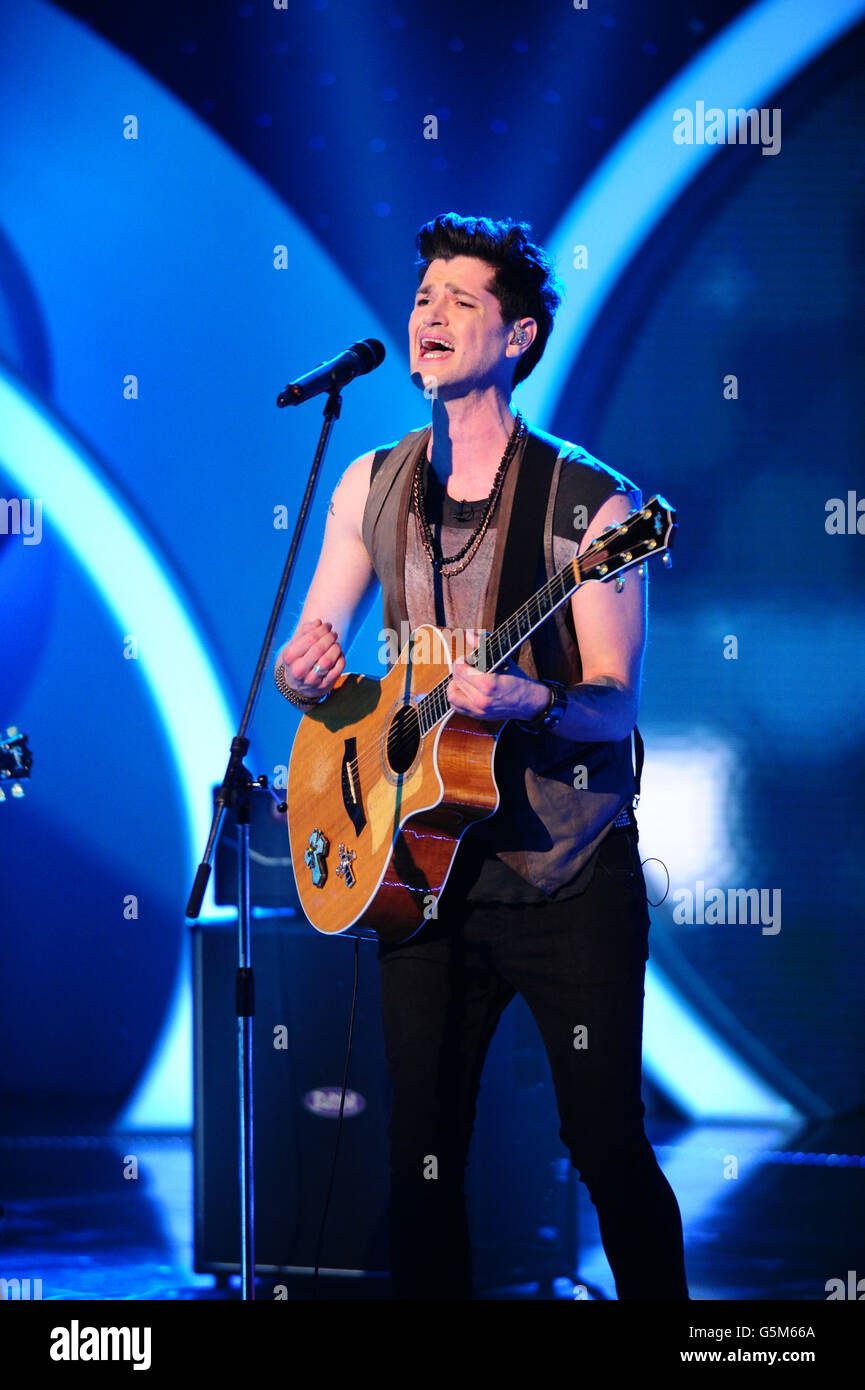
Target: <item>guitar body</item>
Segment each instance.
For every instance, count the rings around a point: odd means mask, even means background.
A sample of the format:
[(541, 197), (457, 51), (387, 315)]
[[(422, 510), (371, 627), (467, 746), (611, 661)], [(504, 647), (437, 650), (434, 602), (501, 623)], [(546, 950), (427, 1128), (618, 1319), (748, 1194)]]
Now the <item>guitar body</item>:
[(492, 764), (502, 722), (483, 722), (452, 712), (422, 735), (415, 702), (449, 677), (453, 662), (452, 637), (448, 631), (425, 625), (414, 631), (391, 671), (381, 680), (344, 672), (325, 703), (303, 716), (293, 745), (288, 778), (288, 821), (291, 856), (301, 904), (311, 924), (322, 933), (337, 934), (352, 928), (356, 933), (395, 943), (410, 938), (435, 911), (436, 903), (448, 877), (463, 834), (472, 823), (491, 816), (500, 802)]

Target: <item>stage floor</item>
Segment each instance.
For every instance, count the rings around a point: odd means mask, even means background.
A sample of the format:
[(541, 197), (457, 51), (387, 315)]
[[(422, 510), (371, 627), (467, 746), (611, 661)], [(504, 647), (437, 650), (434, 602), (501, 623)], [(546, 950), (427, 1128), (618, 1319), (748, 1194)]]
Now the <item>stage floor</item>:
[[(193, 1158), (191, 1137), (115, 1134), (99, 1136), (30, 1136), (0, 1139), (0, 1279), (30, 1281), (30, 1297), (59, 1300), (239, 1299), (239, 1279), (193, 1272)], [(691, 1297), (696, 1300), (825, 1300), (827, 1280), (865, 1276), (865, 1116), (860, 1114), (815, 1125), (791, 1137), (773, 1129), (738, 1126), (699, 1126), (686, 1131), (647, 1126), (658, 1157), (682, 1209)], [(579, 1271), (563, 1271), (557, 1281), (480, 1289), (476, 1296), (485, 1299), (615, 1298), (614, 1284), (599, 1241), (594, 1210), (579, 1183)], [(317, 1297), (336, 1300), (389, 1299), (387, 1278), (320, 1277)], [(290, 1298), (311, 1299), (312, 1280), (302, 1275), (279, 1276)], [(258, 1280), (257, 1298), (273, 1299), (274, 1276)]]

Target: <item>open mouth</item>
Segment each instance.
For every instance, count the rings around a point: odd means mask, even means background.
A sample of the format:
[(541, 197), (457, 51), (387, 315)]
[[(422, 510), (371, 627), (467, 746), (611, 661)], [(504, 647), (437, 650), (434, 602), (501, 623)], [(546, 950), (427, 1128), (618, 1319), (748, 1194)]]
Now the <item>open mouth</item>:
[(431, 360), (445, 357), (454, 351), (453, 344), (446, 340), (433, 335), (425, 335), (420, 338), (419, 349), (419, 358), (423, 360)]

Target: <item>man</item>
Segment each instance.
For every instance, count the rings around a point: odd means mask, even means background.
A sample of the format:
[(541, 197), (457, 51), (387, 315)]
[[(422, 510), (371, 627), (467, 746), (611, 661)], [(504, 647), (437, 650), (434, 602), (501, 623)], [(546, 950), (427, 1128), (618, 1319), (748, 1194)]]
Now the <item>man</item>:
[[(640, 1092), (643, 984), (649, 922), (631, 804), (636, 790), (629, 743), (636, 723), (647, 616), (645, 566), (618, 585), (586, 583), (494, 674), (457, 659), (447, 693), (453, 709), (481, 721), (505, 721), (494, 762), (502, 801), (495, 814), (466, 833), (432, 919), (407, 943), (379, 947), (385, 1041), (392, 1084), (390, 1233), (393, 1288), (399, 1298), (471, 1298), (471, 1262), (463, 1185), (483, 1061), (502, 1010), (518, 991), (532, 1008), (550, 1061), (565, 1143), (598, 1212), (601, 1233), (620, 1299), (687, 1299), (679, 1207), (645, 1136)], [(320, 560), (294, 635), (279, 655), (278, 682), (288, 698), (308, 708), (325, 698), (346, 666), (344, 654), (380, 583), (387, 627), (430, 622), (466, 634), (469, 647), (535, 592), (543, 581), (641, 502), (635, 486), (575, 446), (526, 428), (510, 397), (540, 359), (560, 300), (549, 261), (525, 225), (445, 214), (425, 225), (417, 235), (419, 284), (408, 328), (413, 380), (432, 397), (432, 425), (352, 462), (333, 494)]]

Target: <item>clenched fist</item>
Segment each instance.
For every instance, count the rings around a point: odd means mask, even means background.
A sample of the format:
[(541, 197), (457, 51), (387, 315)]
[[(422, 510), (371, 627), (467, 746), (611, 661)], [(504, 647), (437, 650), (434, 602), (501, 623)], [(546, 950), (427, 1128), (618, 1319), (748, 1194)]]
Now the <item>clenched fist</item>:
[(332, 624), (319, 619), (305, 621), (278, 655), (284, 666), (285, 678), (288, 685), (300, 695), (312, 699), (327, 694), (345, 668), (345, 658), (339, 643), (338, 634), (333, 631)]

